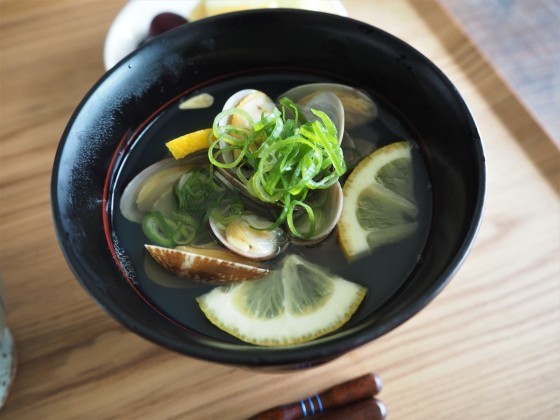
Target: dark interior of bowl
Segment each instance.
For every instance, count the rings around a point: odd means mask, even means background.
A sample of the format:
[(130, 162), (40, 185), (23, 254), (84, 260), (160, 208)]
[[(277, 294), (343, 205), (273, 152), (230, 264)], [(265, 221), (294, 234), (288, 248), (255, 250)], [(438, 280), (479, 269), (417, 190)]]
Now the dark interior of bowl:
[[(485, 170), (482, 146), (473, 120), (461, 97), (449, 80), (428, 60), (408, 45), (387, 33), (357, 21), (328, 14), (288, 10), (262, 10), (224, 15), (204, 20), (176, 29), (149, 43), (123, 60), (93, 87), (74, 114), (63, 136), (55, 161), (52, 183), (52, 203), (56, 229), (66, 259), (80, 283), (105, 310), (129, 329), (157, 343), (191, 356), (224, 363), (258, 367), (292, 368), (314, 365), (328, 360), (386, 333), (415, 314), (433, 298), (451, 278), (467, 254), (480, 221), (484, 195)], [(250, 79), (252, 73), (256, 79), (279, 74), (298, 74), (347, 84), (366, 90), (391, 105), (415, 130), (430, 173), (433, 191), (433, 222), (424, 252), (409, 279), (382, 307), (335, 333), (305, 345), (283, 348), (263, 348), (241, 343), (223, 341), (169, 321), (126, 281), (108, 245), (112, 240), (104, 218), (106, 191), (111, 188), (109, 172), (120, 157), (116, 150), (159, 111), (185, 93), (240, 76)]]

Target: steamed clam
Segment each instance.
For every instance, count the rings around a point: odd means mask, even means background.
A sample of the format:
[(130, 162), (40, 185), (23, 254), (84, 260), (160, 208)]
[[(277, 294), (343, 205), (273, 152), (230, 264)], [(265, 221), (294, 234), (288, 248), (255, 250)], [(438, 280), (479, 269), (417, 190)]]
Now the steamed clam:
[[(273, 112), (275, 105), (274, 101), (269, 96), (262, 92), (254, 89), (244, 89), (231, 96), (224, 104), (223, 110), (237, 109), (245, 112), (251, 117), (252, 121), (259, 121), (263, 114), (267, 115)], [(220, 125), (227, 123), (242, 128), (246, 128), (251, 121), (249, 121), (237, 114), (233, 113), (230, 117), (220, 122)]]
[(182, 246), (171, 248), (152, 245), (145, 245), (146, 249), (156, 261), (168, 271), (181, 277), (185, 277), (202, 282), (213, 284), (224, 284), (239, 281), (257, 279), (268, 273), (269, 269), (254, 261), (248, 260), (222, 248)]
[[(314, 209), (315, 221), (315, 227), (314, 232), (310, 237), (305, 239), (293, 238), (292, 241), (299, 244), (310, 245), (316, 244), (326, 238), (335, 228), (342, 212), (343, 198), (342, 188), (339, 182), (326, 189), (314, 191), (308, 204)], [(295, 216), (294, 225), (299, 232), (309, 232), (310, 226), (309, 219), (303, 214)]]
[[(218, 129), (228, 126), (234, 126), (241, 130), (248, 129), (252, 123), (273, 112), (275, 108), (275, 103), (269, 96), (262, 92), (254, 89), (244, 89), (233, 94), (224, 104), (223, 111), (229, 111), (230, 113), (222, 117), (218, 124)], [(222, 182), (228, 184), (249, 197), (252, 197), (247, 191), (244, 181), (231, 169), (218, 167), (216, 172), (221, 175)], [(220, 140), (220, 147), (221, 151), (219, 158), (223, 163), (228, 164), (232, 163), (238, 156), (237, 151), (228, 150), (228, 142), (233, 143), (239, 140), (232, 136), (228, 141)], [(259, 146), (255, 144), (253, 148)]]
[[(234, 126), (242, 130), (250, 127), (252, 123), (260, 120), (263, 115), (267, 115), (273, 112), (275, 105), (274, 101), (263, 92), (253, 89), (245, 89), (235, 93), (224, 103), (223, 111), (231, 111), (230, 115), (225, 115), (218, 123), (218, 128), (228, 125)], [(234, 152), (224, 151), (222, 156), (225, 163), (230, 163), (237, 157)], [(224, 141), (220, 141), (221, 148), (225, 148), (229, 145)], [(236, 139), (232, 138), (230, 141), (235, 142)]]
[(154, 209), (166, 214), (173, 206), (173, 189), (175, 185), (187, 170), (198, 165), (205, 158), (202, 154), (189, 158), (178, 160), (172, 159), (166, 159), (158, 162), (148, 167), (135, 176), (124, 190), (119, 203), (120, 209), (124, 217), (130, 221), (140, 223), (147, 212)]
[(369, 95), (355, 88), (346, 85), (333, 83), (312, 83), (295, 87), (280, 95), (281, 98), (285, 96), (300, 104), (308, 104), (316, 96), (326, 92), (336, 95), (341, 102), (344, 110), (344, 127), (348, 129), (364, 124), (376, 118), (377, 114), (377, 107)]
[[(302, 112), (308, 121), (313, 121), (318, 118), (312, 113), (311, 109), (317, 109), (326, 113), (337, 129), (339, 145), (341, 143), (345, 127), (345, 115), (343, 103), (338, 96), (331, 92), (324, 90), (326, 91), (318, 91), (303, 98), (296, 102), (301, 106)], [(288, 97), (288, 95), (283, 95)]]
[(281, 252), (283, 241), (283, 231), (279, 228), (267, 229), (273, 222), (259, 215), (250, 212), (246, 212), (225, 223), (221, 223), (210, 217), (210, 226), (217, 239), (226, 247), (233, 252), (249, 259), (256, 260), (265, 260), (274, 258)]

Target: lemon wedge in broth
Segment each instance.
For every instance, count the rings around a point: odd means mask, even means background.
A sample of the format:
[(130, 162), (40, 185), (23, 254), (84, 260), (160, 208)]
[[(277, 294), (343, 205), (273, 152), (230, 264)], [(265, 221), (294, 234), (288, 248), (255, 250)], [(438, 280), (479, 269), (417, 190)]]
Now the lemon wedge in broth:
[(411, 235), (417, 228), (418, 208), (414, 198), (411, 142), (403, 141), (382, 147), (363, 159), (355, 168), (348, 178), (343, 189), (344, 204), (338, 228), (338, 236), (341, 247), (347, 258), (352, 260), (368, 253), (380, 246), (399, 241)]
[(285, 346), (303, 343), (334, 331), (346, 323), (358, 308), (366, 293), (366, 288), (329, 273), (295, 255), (290, 255), (283, 260), (280, 267), (264, 278), (216, 288), (204, 295), (197, 298), (198, 304), (210, 322), (232, 335), (246, 342), (266, 346)]

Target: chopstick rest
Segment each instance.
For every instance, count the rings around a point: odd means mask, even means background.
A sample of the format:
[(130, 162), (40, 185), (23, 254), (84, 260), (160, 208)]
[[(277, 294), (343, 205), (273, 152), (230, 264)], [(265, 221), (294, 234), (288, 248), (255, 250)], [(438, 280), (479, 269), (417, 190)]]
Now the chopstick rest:
[(341, 407), (354, 402), (366, 399), (373, 401), (372, 397), (378, 394), (381, 390), (383, 385), (380, 377), (374, 373), (370, 373), (336, 385), (322, 392), (296, 402), (278, 406), (264, 411), (250, 418), (254, 420), (289, 420), (313, 416), (317, 414), (324, 413), (328, 410)]

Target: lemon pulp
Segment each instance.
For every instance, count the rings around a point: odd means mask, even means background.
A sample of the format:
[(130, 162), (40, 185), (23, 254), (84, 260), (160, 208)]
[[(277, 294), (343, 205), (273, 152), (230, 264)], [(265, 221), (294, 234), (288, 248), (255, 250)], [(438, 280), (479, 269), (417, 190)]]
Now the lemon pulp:
[(287, 346), (306, 342), (336, 330), (348, 321), (358, 308), (366, 293), (366, 288), (329, 273), (295, 255), (290, 255), (284, 259), (280, 268), (263, 278), (215, 288), (211, 291), (197, 298), (197, 302), (209, 321), (221, 329), (246, 342), (266, 346)]
[(414, 196), (411, 145), (410, 141), (402, 141), (385, 146), (375, 151), (360, 162), (349, 176), (343, 188), (344, 204), (338, 228), (338, 235), (341, 248), (348, 259), (352, 260), (369, 252), (380, 246), (396, 242), (410, 235), (416, 230), (418, 210)]

